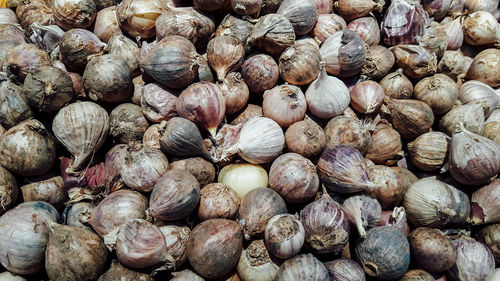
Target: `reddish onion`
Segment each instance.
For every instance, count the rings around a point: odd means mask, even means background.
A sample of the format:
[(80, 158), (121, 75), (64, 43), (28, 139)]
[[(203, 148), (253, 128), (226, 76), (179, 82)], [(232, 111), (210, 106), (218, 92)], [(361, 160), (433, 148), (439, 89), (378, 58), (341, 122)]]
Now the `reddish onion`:
[(379, 44), (380, 40), (380, 31), (377, 20), (372, 17), (362, 17), (352, 21), (347, 25), (347, 29), (357, 32), (366, 44), (370, 46), (375, 46)]
[(354, 261), (350, 259), (344, 258), (340, 258), (342, 259), (337, 259), (329, 262), (323, 263), (329, 272), (330, 280), (333, 281), (365, 281), (365, 273), (363, 269), (359, 264)]
[(425, 26), (428, 19), (428, 15), (419, 2), (419, 1), (396, 0), (391, 2), (385, 13), (382, 21), (381, 30), (384, 41), (387, 45), (409, 44), (417, 43), (417, 39), (423, 35)]
[[(347, 25), (344, 19), (338, 15), (333, 13), (328, 14), (320, 14), (314, 28), (310, 33), (317, 42), (321, 44), (329, 37), (336, 32), (345, 28)], [(323, 0), (318, 0), (321, 1)]]
[(235, 217), (240, 205), (240, 199), (237, 193), (229, 186), (222, 183), (212, 183), (203, 187), (200, 194), (200, 203), (198, 211), (198, 218), (203, 221), (204, 220), (219, 218), (224, 219), (231, 219)]
[(242, 76), (250, 91), (250, 92), (260, 94), (267, 90), (271, 89), (277, 84), (279, 77), (279, 68), (277, 64), (274, 59), (270, 56), (265, 54), (257, 54), (247, 58), (243, 63), (241, 67), (241, 72)]
[(166, 89), (157, 83), (150, 83), (145, 85), (143, 89), (143, 94), (141, 98), (141, 103), (142, 111), (147, 119), (153, 122), (158, 123), (164, 120), (168, 120), (173, 117), (177, 115), (176, 106), (177, 97), (170, 91)]
[(357, 83), (350, 92), (351, 104), (355, 110), (361, 113), (366, 114), (370, 114), (378, 111), (382, 104), (385, 96), (384, 89), (377, 82), (371, 81), (362, 81), (364, 82)]
[(115, 32), (120, 32), (120, 28), (116, 13), (117, 6), (111, 6), (98, 11), (97, 13), (95, 21), (94, 29), (93, 33), (103, 42), (107, 43), (108, 41)]
[(498, 200), (500, 200), (500, 178), (491, 183), (477, 190), (472, 194), (471, 199), (471, 220), (473, 224), (492, 223), (500, 223), (500, 213), (499, 209)]
[(245, 107), (248, 101), (249, 97), (249, 89), (239, 72), (232, 72), (227, 74), (223, 82), (220, 86), (222, 92), (225, 98), (226, 103), (225, 114), (231, 114), (236, 113)]
[(64, 33), (63, 37), (61, 39), (59, 46), (61, 57), (63, 61), (68, 69), (76, 72), (80, 72), (85, 69), (88, 59), (92, 55), (99, 54), (104, 51), (105, 45), (96, 35), (89, 31), (84, 29), (80, 29), (72, 29)]
[(274, 120), (282, 127), (287, 127), (298, 121), (302, 120), (304, 118), (307, 106), (304, 94), (299, 87), (291, 85), (280, 85), (264, 92), (263, 106), (263, 112), (265, 116)]
[(121, 28), (131, 36), (135, 38), (139, 36), (143, 39), (153, 38), (155, 35), (155, 20), (161, 15), (162, 11), (161, 3), (155, 0), (123, 0), (117, 7), (116, 14)]
[(493, 255), (485, 245), (472, 239), (467, 237), (463, 237), (456, 240), (452, 241), (453, 245), (457, 250), (457, 256), (456, 263), (448, 270), (448, 274), (451, 280), (456, 281), (476, 281), (485, 280), (495, 270), (495, 263)]
[(439, 273), (444, 271), (451, 267), (455, 263), (457, 255), (457, 251), (453, 245), (451, 240), (443, 233), (437, 229), (423, 227), (419, 227), (411, 232), (408, 238), (410, 245), (412, 257), (419, 268), (431, 273)]

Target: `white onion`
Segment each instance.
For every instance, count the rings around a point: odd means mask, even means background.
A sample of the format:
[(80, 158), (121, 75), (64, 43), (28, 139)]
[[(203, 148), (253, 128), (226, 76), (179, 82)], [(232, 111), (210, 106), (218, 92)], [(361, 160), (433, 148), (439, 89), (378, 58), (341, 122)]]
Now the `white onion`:
[(254, 189), (260, 187), (267, 187), (268, 183), (268, 175), (265, 169), (260, 166), (255, 164), (243, 163), (239, 163), (237, 164), (231, 164), (226, 166), (219, 172), (218, 179), (218, 183), (223, 183), (229, 186), (242, 198), (249, 192)]

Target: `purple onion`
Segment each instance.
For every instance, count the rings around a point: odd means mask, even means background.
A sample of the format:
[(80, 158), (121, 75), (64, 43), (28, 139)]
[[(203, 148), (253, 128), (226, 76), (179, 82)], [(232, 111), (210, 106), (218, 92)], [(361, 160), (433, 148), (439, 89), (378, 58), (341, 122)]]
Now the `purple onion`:
[(429, 16), (417, 0), (395, 0), (391, 2), (384, 16), (381, 27), (382, 36), (385, 43), (389, 45), (410, 44), (416, 43), (419, 37), (423, 36), (425, 26)]
[(349, 234), (349, 225), (347, 217), (339, 204), (332, 199), (327, 193), (324, 193), (321, 198), (307, 205), (300, 213), (300, 219), (304, 227), (306, 234), (306, 241), (316, 253), (338, 253), (342, 251), (348, 242)]
[(457, 257), (455, 265), (448, 269), (448, 275), (452, 281), (483, 281), (495, 270), (495, 263), (493, 255), (485, 245), (470, 238), (460, 238), (451, 242), (457, 250)]
[(357, 263), (350, 259), (343, 258), (339, 259), (324, 263), (325, 266), (329, 272), (330, 280), (333, 281), (365, 281), (365, 273), (362, 267)]
[(452, 2), (452, 0), (422, 0), (422, 5), (423, 7), (430, 17), (434, 17), (434, 20), (438, 21), (444, 18), (447, 14), (451, 6)]

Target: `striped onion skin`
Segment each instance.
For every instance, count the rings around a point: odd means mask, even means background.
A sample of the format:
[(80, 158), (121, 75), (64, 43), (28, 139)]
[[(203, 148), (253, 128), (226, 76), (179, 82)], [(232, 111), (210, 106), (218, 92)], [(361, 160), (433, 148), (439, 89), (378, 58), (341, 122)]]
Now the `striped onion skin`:
[(381, 30), (384, 43), (389, 45), (410, 44), (415, 44), (424, 33), (424, 29), (429, 16), (420, 4), (419, 1), (409, 0), (396, 0), (391, 3), (382, 21)]

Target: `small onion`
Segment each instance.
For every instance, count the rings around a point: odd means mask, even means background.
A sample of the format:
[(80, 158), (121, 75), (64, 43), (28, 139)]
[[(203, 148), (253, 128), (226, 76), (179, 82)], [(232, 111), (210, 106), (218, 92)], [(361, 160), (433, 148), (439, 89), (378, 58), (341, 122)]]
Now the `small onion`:
[(462, 23), (464, 34), (465, 42), (471, 45), (476, 46), (484, 45), (489, 44), (500, 44), (500, 27), (494, 15), (491, 13), (484, 11), (476, 11), (465, 17), (464, 18)]
[(434, 121), (434, 115), (431, 108), (426, 103), (415, 100), (404, 100), (390, 99), (385, 99), (385, 100), (391, 113), (392, 120), (392, 124), (396, 130), (400, 133), (403, 138), (408, 139), (412, 139), (420, 135), (429, 131)]
[(43, 50), (33, 44), (23, 44), (14, 47), (6, 56), (4, 63), (7, 68), (9, 72), (16, 76), (22, 81), (24, 80), (28, 73), (32, 71), (37, 69), (42, 66), (48, 66), (51, 64), (50, 59), (47, 53)]
[(299, 121), (293, 124), (286, 130), (285, 135), (285, 140), (288, 151), (292, 152), (297, 153), (305, 157), (313, 157), (319, 155), (324, 149), (326, 145), (326, 139), (325, 134), (320, 126), (316, 123), (310, 119), (304, 119), (306, 120)]
[(211, 219), (201, 223), (194, 228), (191, 233), (187, 245), (187, 254), (189, 261), (197, 273), (207, 278), (216, 278), (221, 277), (230, 272), (237, 264), (242, 251), (242, 236), (241, 225), (233, 221), (222, 219)]
[(96, 232), (102, 237), (104, 237), (109, 234), (118, 230), (122, 224), (131, 219), (145, 219), (148, 202), (144, 196), (137, 192), (129, 190), (120, 190), (111, 193), (102, 201), (96, 206), (92, 212), (89, 223)]
[(285, 16), (278, 14), (268, 14), (261, 17), (254, 27), (247, 43), (252, 46), (255, 46), (260, 49), (273, 56), (279, 56), (285, 49), (293, 44), (295, 40), (295, 36), (294, 27), (289, 20)]
[(379, 225), (382, 213), (382, 208), (376, 199), (368, 196), (362, 195), (359, 195), (350, 197), (343, 202), (342, 208), (351, 223), (355, 225), (361, 238), (364, 238), (366, 235), (366, 229), (375, 227)]
[(46, 179), (35, 180), (35, 181), (29, 184), (25, 185), (20, 188), (22, 192), (23, 201), (41, 201), (46, 202), (56, 207), (60, 207), (64, 202), (67, 198), (67, 194), (64, 188), (64, 184), (63, 179), (59, 176)]
[(459, 51), (445, 51), (444, 55), (438, 65), (437, 71), (448, 76), (454, 80), (456, 80), (460, 75), (460, 77), (464, 76), (473, 60), (472, 58), (465, 56)]
[[(485, 244), (492, 253), (494, 256), (495, 262), (498, 264), (500, 260), (500, 224), (493, 224), (482, 229), (478, 234), (478, 239), (481, 243)], [(491, 279), (491, 281), (493, 281), (496, 279)]]
[(283, 0), (276, 14), (282, 15), (288, 18), (294, 28), (296, 35), (304, 35), (311, 31), (315, 24), (318, 17), (318, 12), (315, 5), (313, 1), (309, 0)]
[(376, 164), (385, 164), (392, 163), (401, 157), (402, 145), (401, 137), (399, 133), (395, 130), (386, 122), (379, 122), (372, 133), (371, 138), (371, 143), (369, 146), (365, 156), (366, 158), (372, 160)]
[(392, 68), (395, 62), (394, 56), (390, 50), (380, 45), (376, 45), (368, 48), (366, 52), (366, 61), (360, 74), (364, 77), (370, 77), (371, 79), (378, 80), (382, 78), (387, 75)]
[(239, 218), (243, 225), (243, 230), (246, 240), (262, 234), (264, 233), (267, 223), (273, 216), (287, 213), (286, 205), (284, 201), (280, 196), (280, 195), (271, 189), (262, 187), (251, 190), (242, 199), (239, 211)]
[(153, 38), (155, 35), (155, 22), (162, 12), (161, 4), (155, 0), (123, 0), (117, 7), (116, 14), (121, 28), (131, 36), (135, 38), (139, 36), (143, 39)]
[(487, 118), (496, 108), (500, 107), (500, 94), (488, 85), (480, 81), (475, 80), (471, 80), (466, 82), (460, 87), (459, 94), (459, 99), (462, 104), (478, 103), (482, 105), (484, 110), (484, 116)]
[(70, 70), (78, 72), (84, 70), (90, 56), (102, 53), (106, 45), (94, 34), (88, 30), (75, 28), (77, 29), (72, 29), (66, 32), (61, 39), (59, 46), (61, 57), (66, 66)]
[(498, 204), (495, 203), (499, 200), (500, 192), (500, 180), (497, 179), (491, 183), (477, 190), (472, 194), (471, 199), (471, 220), (473, 224), (494, 223), (500, 222), (500, 216)]
[(401, 185), (398, 177), (394, 170), (389, 167), (382, 165), (374, 165), (368, 167), (367, 170), (368, 175), (371, 181), (376, 187), (368, 191), (368, 193), (379, 201), (381, 206), (383, 210), (391, 209), (398, 205), (403, 198), (406, 192), (406, 185)]
[(274, 280), (279, 281), (291, 280), (295, 278), (302, 280), (329, 281), (328, 271), (324, 265), (316, 258), (310, 254), (302, 254), (295, 257), (284, 262), (280, 267)]
[(206, 157), (210, 157), (197, 126), (192, 122), (186, 119), (179, 117), (173, 117), (168, 121), (160, 139), (161, 150), (167, 155), (180, 156), (193, 156), (202, 155)]
[(208, 63), (216, 73), (219, 81), (223, 81), (226, 75), (231, 72), (238, 70), (242, 64), (244, 59), (245, 51), (242, 44), (236, 37), (232, 36), (217, 36), (212, 39), (208, 42), (207, 49), (207, 55)]
[(243, 281), (267, 281), (274, 280), (275, 276), (279, 269), (279, 267), (273, 260), (269, 254), (263, 240), (255, 240), (250, 243), (248, 247), (242, 251), (237, 267), (238, 274)]
[(345, 29), (347, 25), (344, 19), (338, 15), (333, 13), (324, 14), (320, 14), (314, 28), (310, 34), (315, 40), (321, 44), (325, 42), (327, 38), (328, 38), (336, 32), (340, 30)]
[(305, 231), (303, 226), (296, 216), (289, 214), (274, 215), (268, 222), (265, 229), (265, 243), (270, 253), (279, 258), (284, 259), (289, 259), (299, 253), (304, 243), (305, 235)]
[(200, 189), (199, 184), (195, 177), (187, 171), (178, 169), (172, 169), (163, 174), (156, 184), (151, 194), (148, 212), (155, 218), (165, 221), (172, 221), (181, 219), (189, 215), (195, 208), (199, 202), (200, 194)]
[(281, 78), (291, 85), (301, 86), (309, 84), (318, 77), (320, 70), (320, 56), (319, 49), (315, 44), (313, 45), (306, 41), (298, 41), (286, 49), (281, 55), (279, 59), (279, 69)]
[(320, 254), (325, 253), (341, 253), (348, 242), (350, 228), (348, 218), (340, 205), (336, 202), (325, 192), (320, 198), (305, 206), (300, 212), (300, 220), (304, 227), (306, 234), (305, 238), (308, 244), (313, 250), (315, 252)]
[(443, 114), (449, 111), (453, 106), (456, 102), (458, 97), (458, 87), (454, 81), (446, 75), (442, 74), (436, 74), (433, 76), (424, 78), (418, 82), (415, 86), (414, 91), (414, 95), (416, 99), (423, 101), (429, 105), (433, 110), (434, 114), (439, 115)]
[(421, 46), (413, 45), (398, 45), (390, 48), (394, 55), (395, 56), (397, 65), (403, 69), (403, 73), (411, 78), (418, 79), (422, 78), (428, 75), (436, 73), (437, 67), (437, 59), (436, 54), (425, 48)]
[(180, 116), (194, 122), (204, 129), (208, 130), (213, 137), (215, 137), (217, 128), (224, 117), (226, 104), (225, 99), (219, 86), (210, 82), (199, 82), (191, 85), (181, 93), (176, 102), (176, 110)]
[(383, 88), (378, 83), (371, 81), (362, 81), (364, 82), (357, 83), (350, 92), (351, 100), (351, 104), (355, 110), (361, 113), (366, 114), (370, 114), (376, 112), (381, 106), (383, 102), (385, 94)]
[(141, 107), (137, 105), (129, 103), (123, 103), (113, 109), (110, 115), (110, 135), (119, 143), (129, 143), (134, 141), (138, 141), (142, 140), (143, 136), (149, 125), (147, 121), (142, 113)]
[(113, 260), (109, 269), (104, 274), (99, 277), (98, 281), (110, 281), (122, 279), (126, 280), (149, 281), (154, 281), (153, 277), (150, 277), (149, 274), (142, 273), (133, 271), (127, 268), (120, 264), (118, 260)]
[(11, 206), (15, 204), (18, 196), (18, 186), (15, 177), (7, 170), (0, 165), (0, 217), (5, 211), (9, 210)]
[(448, 271), (448, 275), (452, 281), (474, 281), (485, 280), (490, 274), (494, 272), (495, 264), (493, 256), (487, 247), (479, 242), (469, 238), (460, 238), (453, 241), (453, 245), (457, 250), (457, 256), (456, 263)]
[(418, 267), (430, 273), (437, 273), (445, 271), (455, 263), (457, 255), (457, 252), (450, 239), (438, 229), (433, 229), (425, 227), (419, 227), (411, 232), (408, 238), (410, 245), (412, 256)]
[(500, 49), (486, 49), (475, 56), (466, 74), (466, 78), (473, 80), (477, 80), (486, 84), (492, 87), (496, 87), (500, 86), (500, 73), (496, 71), (496, 67), (500, 62)]
[(351, 146), (347, 145), (337, 145), (325, 150), (318, 161), (318, 174), (323, 184), (329, 189), (335, 192), (346, 193), (353, 193), (374, 188), (375, 186), (373, 182), (371, 182), (368, 176), (366, 163), (360, 152)]
[(436, 171), (442, 168), (447, 159), (449, 144), (452, 139), (442, 132), (429, 132), (423, 134), (408, 144), (409, 158), (416, 167), (424, 171)]
[(269, 187), (281, 195), (286, 202), (291, 203), (302, 203), (307, 201), (313, 197), (318, 190), (320, 185), (318, 176), (316, 172), (316, 168), (309, 159), (295, 153), (286, 153), (277, 158), (273, 163), (269, 171)]
[(304, 118), (307, 107), (305, 97), (300, 88), (292, 85), (281, 85), (273, 88), (273, 89), (265, 91), (263, 97), (263, 115), (277, 122), (282, 127), (287, 127), (298, 121), (302, 120)]
[(384, 89), (385, 95), (391, 98), (396, 99), (407, 99), (411, 97), (413, 93), (413, 86), (410, 80), (403, 74), (402, 69), (399, 69), (398, 71), (387, 74), (380, 82), (380, 84)]
[(249, 91), (248, 87), (242, 78), (241, 74), (238, 72), (232, 72), (225, 76), (223, 83), (219, 86), (222, 92), (226, 102), (225, 114), (232, 114), (237, 112), (244, 108), (247, 104), (249, 97)]
[(366, 56), (366, 50), (364, 41), (361, 38), (356, 32), (349, 30), (342, 30), (336, 32), (325, 41), (320, 49), (321, 56), (325, 63), (325, 68), (328, 73), (340, 77), (350, 77), (355, 75), (361, 71), (365, 62)]
[(168, 120), (177, 115), (176, 107), (176, 103), (177, 97), (170, 91), (163, 87), (157, 83), (150, 83), (145, 85), (143, 89), (143, 94), (141, 98), (141, 103), (142, 111), (145, 117), (152, 122), (158, 123), (164, 120)]
[(0, 140), (0, 163), (3, 167), (16, 174), (24, 176), (36, 176), (41, 175), (51, 169), (56, 159), (56, 147), (53, 137), (41, 122), (35, 119), (29, 119), (18, 124), (7, 131)]
[(246, 53), (250, 52), (250, 46), (247, 45), (247, 41), (252, 31), (254, 25), (250, 21), (236, 17), (230, 14), (227, 14), (217, 28), (215, 32), (215, 36), (222, 36), (227, 35), (236, 37), (242, 43)]
[(45, 225), (51, 222), (55, 223), (59, 218), (57, 210), (48, 203), (37, 201), (25, 202), (20, 204), (3, 214), (0, 218), (0, 230), (3, 235), (0, 238), (0, 262), (8, 271), (19, 274), (30, 274), (35, 273), (43, 269), (46, 246), (49, 239), (49, 228)]
[(194, 46), (188, 39), (177, 35), (170, 35), (157, 42), (148, 54), (143, 58), (141, 58), (141, 66), (144, 70), (144, 72), (160, 83), (167, 87), (178, 89), (184, 88), (190, 84), (195, 80), (197, 74), (201, 59)]
[(240, 198), (244, 198), (247, 193), (254, 189), (261, 187), (267, 187), (268, 183), (268, 175), (265, 169), (258, 165), (246, 163), (239, 163), (235, 164), (231, 164), (226, 166), (221, 169), (218, 175), (218, 182), (225, 184), (231, 187), (238, 194)]
[(279, 77), (279, 68), (277, 64), (271, 56), (264, 54), (257, 54), (247, 58), (244, 62), (241, 67), (241, 73), (243, 78), (249, 89), (251, 93), (261, 94), (265, 91), (273, 88), (277, 84)]
[(66, 30), (69, 30), (73, 28), (81, 28), (85, 29), (91, 26), (96, 16), (96, 5), (94, 1), (90, 0), (54, 0), (52, 8), (53, 12), (55, 21), (59, 26)]
[(205, 220), (218, 218), (225, 219), (230, 219), (234, 218), (239, 208), (240, 203), (240, 199), (237, 193), (229, 186), (222, 183), (212, 183), (202, 187), (200, 195), (200, 203), (198, 211), (198, 218), (203, 221)]
[[(58, 281), (67, 280), (96, 280), (106, 269), (108, 257), (108, 252), (101, 238), (92, 231), (75, 227), (49, 222), (48, 226), (50, 230), (49, 237), (45, 254), (45, 269), (50, 280)], [(63, 267), (59, 266), (64, 263)]]
[(117, 6), (111, 6), (101, 10), (97, 12), (93, 33), (103, 42), (107, 43), (113, 34), (120, 32), (120, 28), (118, 20), (116, 16), (116, 12)]
[(419, 1), (413, 1), (397, 0), (391, 2), (390, 6), (387, 9), (382, 20), (381, 30), (384, 43), (389, 45), (408, 44), (416, 43), (419, 37), (423, 36), (425, 26), (428, 19), (428, 15), (421, 5)]
[(452, 109), (445, 115), (441, 119), (439, 124), (441, 131), (445, 133), (450, 136), (452, 136), (456, 126), (462, 123), (466, 129), (470, 131), (478, 134), (482, 134), (484, 127), (484, 115), (481, 104), (472, 103), (470, 104), (460, 105)]
[(344, 258), (340, 258), (342, 259), (338, 259), (324, 263), (325, 266), (329, 272), (330, 280), (333, 281), (342, 281), (346, 280), (353, 281), (365, 281), (365, 273), (362, 267), (356, 262), (350, 259)]
[(331, 119), (326, 125), (324, 130), (326, 138), (326, 147), (329, 148), (333, 147), (337, 145), (349, 145), (360, 151), (362, 154), (366, 153), (370, 146), (371, 142), (371, 138), (370, 133), (366, 127), (358, 120), (347, 116), (338, 116)]
[(357, 32), (364, 42), (370, 46), (375, 46), (379, 44), (380, 40), (380, 30), (376, 19), (372, 17), (362, 17), (352, 21), (347, 25), (347, 29)]

